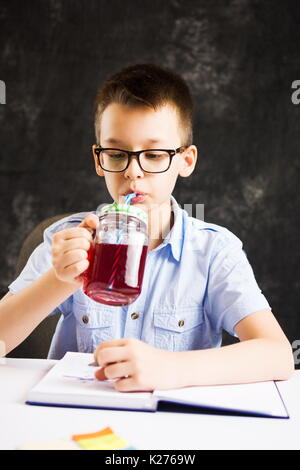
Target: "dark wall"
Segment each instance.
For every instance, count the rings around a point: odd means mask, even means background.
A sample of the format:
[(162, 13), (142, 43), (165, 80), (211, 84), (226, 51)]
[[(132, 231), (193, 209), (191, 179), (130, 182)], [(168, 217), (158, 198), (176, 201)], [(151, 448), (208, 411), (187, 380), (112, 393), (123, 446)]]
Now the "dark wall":
[(113, 72), (124, 66), (138, 62), (153, 62), (167, 66), (180, 73), (188, 81), (195, 103), (194, 141), (199, 148), (199, 159), (196, 170), (190, 178), (179, 180), (174, 195), (181, 204), (205, 203), (205, 220), (226, 226), (241, 238), (260, 285), (291, 342), (300, 338), (299, 224), (300, 198), (299, 193), (300, 107), (291, 102), (291, 83), (300, 77), (300, 8), (297, 2), (275, 0), (227, 0), (220, 1), (162, 0), (67, 0), (2, 0), (0, 6), (0, 79), (6, 83), (6, 105), (0, 105), (0, 241), (0, 292), (2, 296), (13, 279), (18, 253), (27, 234), (43, 219), (62, 213), (92, 210), (102, 201), (111, 201), (103, 182), (95, 173), (90, 149), (94, 141), (92, 106), (97, 87)]

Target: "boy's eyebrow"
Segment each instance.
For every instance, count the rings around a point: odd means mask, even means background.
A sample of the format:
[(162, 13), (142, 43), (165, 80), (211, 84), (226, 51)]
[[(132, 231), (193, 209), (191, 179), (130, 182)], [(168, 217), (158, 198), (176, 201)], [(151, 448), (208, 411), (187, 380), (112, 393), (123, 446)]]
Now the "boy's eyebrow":
[[(107, 144), (118, 145), (123, 145), (123, 142), (120, 140), (113, 138), (109, 138), (104, 140)], [(163, 141), (160, 139), (153, 139), (149, 138), (151, 139), (146, 139), (144, 142), (148, 144), (148, 143), (153, 144), (160, 143)]]

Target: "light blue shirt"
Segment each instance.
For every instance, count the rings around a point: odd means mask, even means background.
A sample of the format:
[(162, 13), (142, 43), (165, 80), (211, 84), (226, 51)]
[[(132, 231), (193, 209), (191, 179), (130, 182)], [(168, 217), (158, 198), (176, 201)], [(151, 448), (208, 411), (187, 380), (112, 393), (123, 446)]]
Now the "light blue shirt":
[[(159, 246), (148, 252), (146, 262), (141, 295), (129, 306), (117, 307), (100, 304), (86, 296), (81, 288), (59, 305), (52, 313), (62, 312), (53, 337), (48, 357), (54, 359), (59, 359), (68, 351), (93, 352), (99, 343), (112, 339), (132, 336), (158, 348), (176, 351), (212, 348), (220, 346), (222, 338), (222, 329), (235, 336), (234, 327), (239, 321), (252, 313), (262, 309), (272, 309), (258, 286), (253, 272), (239, 238), (224, 227), (202, 221), (192, 217), (178, 205), (172, 195), (171, 200), (174, 213), (174, 224), (168, 235)], [(10, 292), (16, 293), (27, 286), (52, 267), (51, 258), (51, 242), (53, 234), (64, 229), (77, 226), (90, 212), (81, 212), (57, 221), (45, 230), (43, 242), (34, 250), (19, 277), (9, 285)]]

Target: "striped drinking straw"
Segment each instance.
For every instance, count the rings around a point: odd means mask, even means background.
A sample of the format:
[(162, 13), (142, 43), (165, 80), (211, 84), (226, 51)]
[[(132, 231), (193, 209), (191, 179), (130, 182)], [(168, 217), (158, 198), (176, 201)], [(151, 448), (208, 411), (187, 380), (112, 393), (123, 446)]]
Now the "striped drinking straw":
[[(107, 290), (112, 290), (112, 286), (117, 268), (120, 256), (121, 250), (121, 243), (123, 238), (123, 234), (122, 230), (118, 230), (117, 239), (117, 244), (119, 244), (120, 245), (116, 251), (112, 265), (110, 278), (109, 278)], [(129, 206), (131, 201), (135, 196), (136, 198), (136, 193), (131, 193), (127, 195), (126, 194), (124, 203)]]

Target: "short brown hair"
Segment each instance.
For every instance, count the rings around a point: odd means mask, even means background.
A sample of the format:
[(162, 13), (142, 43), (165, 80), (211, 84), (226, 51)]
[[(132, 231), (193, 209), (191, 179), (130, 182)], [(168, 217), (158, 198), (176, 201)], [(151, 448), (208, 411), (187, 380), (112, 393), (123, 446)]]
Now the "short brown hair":
[(169, 69), (152, 64), (137, 64), (127, 67), (112, 75), (100, 88), (97, 93), (94, 105), (95, 119), (95, 131), (97, 143), (100, 143), (100, 127), (102, 114), (108, 105), (112, 103), (117, 103), (132, 106), (146, 106), (151, 107), (155, 110), (163, 105), (170, 104), (176, 109), (179, 117), (180, 126), (182, 133), (182, 146), (188, 146), (192, 144), (193, 138), (192, 122), (193, 118), (193, 105), (191, 96), (187, 85), (181, 77)]

